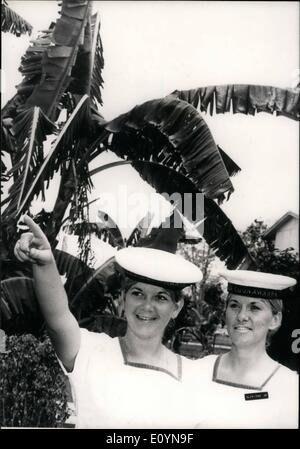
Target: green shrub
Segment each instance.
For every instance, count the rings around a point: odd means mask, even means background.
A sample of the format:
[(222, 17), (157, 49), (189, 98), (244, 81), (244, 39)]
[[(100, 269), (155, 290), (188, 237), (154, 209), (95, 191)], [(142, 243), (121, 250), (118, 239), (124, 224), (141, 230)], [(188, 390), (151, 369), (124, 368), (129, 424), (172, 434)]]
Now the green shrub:
[(39, 340), (30, 334), (19, 336), (8, 336), (6, 342), (6, 353), (0, 353), (0, 426), (13, 427), (57, 427), (62, 425), (68, 417), (68, 410), (65, 378), (60, 368), (49, 339)]

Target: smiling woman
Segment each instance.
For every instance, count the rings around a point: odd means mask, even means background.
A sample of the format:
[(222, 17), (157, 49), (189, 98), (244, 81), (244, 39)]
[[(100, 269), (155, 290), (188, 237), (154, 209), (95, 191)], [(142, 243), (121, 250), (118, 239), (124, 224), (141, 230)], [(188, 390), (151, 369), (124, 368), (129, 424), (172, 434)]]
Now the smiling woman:
[(202, 428), (298, 428), (298, 377), (296, 373), (269, 357), (266, 351), (268, 335), (277, 331), (281, 324), (282, 316), (282, 304), (286, 297), (287, 289), (297, 283), (293, 278), (266, 273), (239, 270), (222, 272), (228, 283), (228, 296), (226, 310), (226, 326), (232, 342), (231, 351), (221, 356), (209, 356), (199, 361), (199, 368), (208, 375), (206, 383), (202, 382), (201, 389), (206, 385), (206, 393), (210, 398), (210, 409), (205, 420), (198, 425)]
[(270, 302), (257, 298), (245, 297), (237, 295), (231, 296), (228, 300), (226, 312), (226, 320), (228, 332), (234, 345), (238, 345), (239, 347), (248, 346), (251, 344), (259, 345), (265, 348), (267, 336), (270, 332), (277, 330), (281, 323), (282, 315), (281, 311), (273, 312)]
[(126, 293), (124, 300), (124, 312), (127, 320), (129, 331), (135, 336), (139, 338), (148, 338), (156, 336), (158, 340), (162, 339), (164, 331), (170, 319), (175, 319), (183, 306), (183, 299), (177, 303), (172, 299), (172, 293), (160, 287), (139, 282), (134, 284)]
[[(199, 408), (196, 413), (192, 378), (195, 372), (195, 362), (172, 352), (162, 344), (162, 338), (169, 321), (177, 316), (184, 304), (179, 292), (186, 286), (201, 281), (202, 274), (199, 268), (182, 258), (174, 254), (180, 232), (164, 229), (150, 242), (151, 248), (136, 247), (123, 249), (117, 252), (115, 258), (117, 267), (123, 278), (122, 282), (121, 303), (127, 322), (127, 328), (124, 338), (112, 338), (103, 333), (96, 333), (80, 328), (69, 309), (66, 294), (60, 280), (48, 240), (39, 227), (31, 218), (25, 215), (24, 222), (31, 231), (22, 235), (15, 248), (15, 254), (20, 261), (32, 263), (37, 297), (48, 328), (48, 331), (63, 371), (69, 377), (76, 405), (76, 428), (194, 428), (199, 418)], [(166, 250), (166, 234), (169, 234), (169, 246)], [(164, 250), (160, 249), (160, 244), (164, 244)]]

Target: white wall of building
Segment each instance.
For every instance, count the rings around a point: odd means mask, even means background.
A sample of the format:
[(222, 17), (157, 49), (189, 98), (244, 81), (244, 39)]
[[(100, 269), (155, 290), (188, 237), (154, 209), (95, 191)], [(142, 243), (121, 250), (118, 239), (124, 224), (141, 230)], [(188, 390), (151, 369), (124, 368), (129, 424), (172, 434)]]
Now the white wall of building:
[(275, 241), (275, 247), (281, 250), (283, 250), (289, 247), (293, 247), (299, 253), (299, 240), (298, 236), (299, 224), (299, 220), (293, 217), (288, 221), (284, 224), (281, 227), (276, 234)]

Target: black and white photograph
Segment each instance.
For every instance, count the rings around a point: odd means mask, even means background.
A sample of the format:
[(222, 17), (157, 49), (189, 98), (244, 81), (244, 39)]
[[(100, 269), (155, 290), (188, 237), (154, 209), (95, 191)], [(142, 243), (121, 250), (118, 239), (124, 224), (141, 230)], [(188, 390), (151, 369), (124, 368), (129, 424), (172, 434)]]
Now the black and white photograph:
[(104, 445), (198, 444), (202, 429), (299, 429), (300, 276), (299, 259), (299, 124), (300, 116), (299, 1), (163, 1), (1, 0), (1, 112), (1, 206), (0, 387), (0, 430), (23, 429), (105, 429)]

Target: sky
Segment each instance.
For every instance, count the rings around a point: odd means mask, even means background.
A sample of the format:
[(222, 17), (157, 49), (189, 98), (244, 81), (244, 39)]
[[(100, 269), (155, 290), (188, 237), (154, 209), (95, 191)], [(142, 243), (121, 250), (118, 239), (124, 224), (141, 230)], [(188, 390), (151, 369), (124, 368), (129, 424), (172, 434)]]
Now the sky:
[[(279, 87), (293, 87), (299, 71), (299, 2), (282, 2), (128, 1), (94, 1), (94, 11), (99, 11), (101, 20), (101, 34), (104, 50), (105, 65), (103, 73), (104, 82), (102, 115), (109, 120), (148, 100), (162, 97), (177, 89), (189, 89), (208, 85), (240, 83), (271, 85)], [(230, 198), (222, 207), (237, 229), (244, 230), (258, 217), (270, 226), (288, 210), (298, 213), (299, 167), (299, 123), (286, 118), (260, 113), (254, 117), (237, 114), (202, 115), (210, 128), (216, 142), (242, 169), (241, 173), (232, 178), (235, 191)], [(93, 180), (96, 188), (91, 198), (101, 197), (100, 206), (108, 211), (118, 221), (124, 202), (111, 209), (113, 201), (102, 201), (108, 198), (122, 198), (124, 192), (152, 192), (130, 167), (106, 170)], [(15, 94), (15, 85), (22, 81), (17, 69), (21, 57), (29, 44), (29, 37), (18, 38), (5, 33), (2, 39), (2, 100), (3, 104)], [(51, 21), (57, 18), (58, 5), (55, 1), (23, 1), (8, 1), (10, 7), (20, 14), (34, 26), (33, 38), (38, 30), (47, 29)], [(149, 206), (145, 200), (138, 208), (136, 219), (141, 218)], [(109, 162), (117, 159), (113, 155), (105, 153), (96, 164)], [(96, 207), (96, 203), (93, 212), (96, 217)]]

